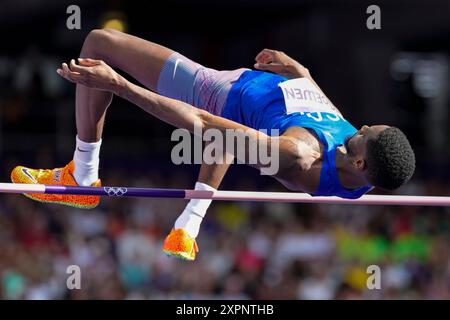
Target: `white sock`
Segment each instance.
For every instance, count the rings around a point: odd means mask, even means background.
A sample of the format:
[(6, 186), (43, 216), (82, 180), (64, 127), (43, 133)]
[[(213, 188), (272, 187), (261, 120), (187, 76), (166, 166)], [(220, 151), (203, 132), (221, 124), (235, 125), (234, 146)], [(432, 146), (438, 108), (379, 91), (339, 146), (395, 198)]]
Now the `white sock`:
[[(192, 238), (196, 238), (198, 235), (201, 223), (212, 201), (207, 199), (192, 199), (188, 204), (182, 213), (177, 219), (175, 223), (175, 229), (179, 229), (181, 228), (185, 229)], [(199, 182), (195, 183), (195, 190), (199, 190), (216, 191), (216, 189), (206, 184)]]
[(101, 139), (97, 142), (92, 143), (88, 143), (80, 140), (77, 135), (76, 140), (76, 149), (74, 155), (74, 165), (75, 163), (74, 177), (77, 183), (81, 186), (89, 186), (98, 179), (99, 159), (100, 148), (102, 140)]

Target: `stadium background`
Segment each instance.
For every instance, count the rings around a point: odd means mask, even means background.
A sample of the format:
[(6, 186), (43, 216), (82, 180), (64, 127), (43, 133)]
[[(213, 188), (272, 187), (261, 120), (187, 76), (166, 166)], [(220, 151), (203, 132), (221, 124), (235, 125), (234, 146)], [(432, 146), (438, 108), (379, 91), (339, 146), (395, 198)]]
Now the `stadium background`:
[[(65, 165), (72, 156), (75, 142), (74, 109), (74, 86), (58, 77), (54, 69), (62, 62), (77, 57), (86, 33), (113, 18), (118, 18), (130, 33), (170, 47), (207, 66), (219, 69), (252, 67), (255, 55), (265, 47), (284, 51), (308, 67), (324, 91), (354, 125), (386, 123), (400, 127), (409, 137), (417, 155), (417, 171), (411, 183), (395, 192), (400, 194), (449, 195), (449, 90), (450, 7), (448, 1), (376, 1), (381, 8), (382, 30), (368, 30), (366, 8), (371, 2), (353, 0), (203, 1), (167, 0), (163, 2), (17, 0), (0, 2), (0, 141), (1, 181), (9, 181), (10, 170), (17, 164), (45, 168)], [(215, 299), (450, 299), (450, 210), (443, 208), (376, 206), (378, 207), (215, 202), (207, 214), (199, 238), (200, 253), (196, 262), (190, 263), (168, 258), (160, 252), (162, 241), (186, 203), (181, 200), (105, 199), (96, 210), (84, 211), (36, 203), (17, 195), (0, 195), (0, 299)], [(101, 156), (101, 176), (105, 185), (192, 188), (199, 166), (173, 166), (170, 159), (172, 128), (122, 100), (115, 98), (107, 117)], [(223, 189), (284, 191), (281, 186), (250, 168), (235, 164), (230, 170), (223, 184)], [(382, 272), (382, 290), (366, 289), (366, 267), (372, 264), (380, 265)], [(78, 264), (82, 271), (82, 290), (66, 290), (67, 265)], [(81, 30), (67, 30), (66, 7), (75, 3), (81, 7)]]

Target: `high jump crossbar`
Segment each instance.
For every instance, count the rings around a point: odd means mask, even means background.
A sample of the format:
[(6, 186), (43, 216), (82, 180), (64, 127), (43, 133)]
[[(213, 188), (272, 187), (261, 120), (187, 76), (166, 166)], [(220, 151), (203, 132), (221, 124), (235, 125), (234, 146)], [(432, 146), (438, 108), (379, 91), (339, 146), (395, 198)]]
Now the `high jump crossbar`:
[(59, 194), (82, 195), (113, 197), (136, 197), (159, 198), (198, 199), (206, 199), (228, 201), (253, 201), (276, 202), (320, 203), (325, 204), (343, 204), (366, 205), (393, 205), (416, 206), (450, 206), (450, 197), (440, 196), (421, 196), (399, 195), (364, 195), (358, 199), (345, 199), (333, 196), (312, 196), (306, 193), (284, 192), (261, 192), (239, 191), (222, 191), (224, 190), (210, 191), (179, 189), (139, 188), (131, 187), (93, 187), (71, 186), (58, 186), (38, 184), (26, 184), (0, 183), (0, 193), (18, 193), (41, 194)]

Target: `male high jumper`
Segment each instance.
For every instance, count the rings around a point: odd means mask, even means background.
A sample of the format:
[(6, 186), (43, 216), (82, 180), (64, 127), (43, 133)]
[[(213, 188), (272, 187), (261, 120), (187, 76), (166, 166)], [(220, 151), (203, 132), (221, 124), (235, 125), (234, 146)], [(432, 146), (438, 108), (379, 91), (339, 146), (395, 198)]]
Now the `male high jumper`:
[[(197, 124), (204, 130), (213, 128), (225, 133), (226, 129), (239, 130), (252, 140), (279, 144), (279, 170), (273, 177), (291, 190), (306, 192), (314, 196), (337, 196), (345, 198), (358, 198), (375, 187), (387, 190), (397, 189), (411, 178), (415, 169), (415, 155), (406, 137), (398, 128), (385, 125), (363, 126), (358, 130), (350, 124), (324, 94), (305, 67), (282, 52), (264, 49), (256, 57), (255, 70), (243, 68), (229, 71), (219, 71), (205, 67), (166, 47), (117, 31), (104, 29), (91, 31), (85, 40), (78, 61), (72, 60), (57, 70), (58, 74), (76, 84), (76, 147), (72, 161), (64, 167), (51, 170), (34, 169), (18, 166), (12, 171), (11, 178), (14, 183), (36, 183), (50, 185), (101, 186), (98, 174), (100, 147), (105, 116), (114, 94), (127, 100), (165, 122), (192, 132)], [(190, 200), (164, 242), (163, 251), (167, 254), (194, 261), (198, 249), (195, 239), (211, 200)], [(195, 190), (217, 190), (235, 154), (224, 154), (225, 162), (210, 164), (202, 163)], [(97, 196), (26, 194), (29, 198), (43, 202), (60, 204), (87, 209), (96, 207), (101, 199)], [(124, 71), (139, 81), (143, 87), (131, 83), (112, 69), (112, 67)], [(279, 129), (279, 135), (265, 135), (261, 130)], [(264, 166), (259, 162), (252, 166), (263, 170)]]

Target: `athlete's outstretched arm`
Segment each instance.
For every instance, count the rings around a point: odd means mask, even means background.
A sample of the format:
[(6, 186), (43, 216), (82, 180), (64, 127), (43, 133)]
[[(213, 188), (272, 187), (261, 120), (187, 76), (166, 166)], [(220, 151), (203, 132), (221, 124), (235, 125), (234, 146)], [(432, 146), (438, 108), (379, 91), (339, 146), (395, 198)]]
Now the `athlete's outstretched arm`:
[[(316, 159), (320, 158), (320, 153), (316, 152), (304, 142), (296, 140), (291, 137), (271, 137), (259, 131), (227, 119), (213, 115), (205, 111), (180, 101), (165, 97), (129, 82), (101, 60), (79, 59), (79, 66), (72, 60), (69, 67), (65, 62), (61, 68), (57, 70), (58, 74), (70, 81), (96, 89), (109, 91), (127, 100), (163, 121), (176, 127), (186, 129), (194, 133), (198, 125), (204, 132), (209, 129), (215, 129), (220, 131), (223, 137), (227, 136), (228, 130), (231, 129), (237, 141), (245, 141), (244, 155), (232, 154), (236, 156), (246, 156), (241, 161), (245, 161), (258, 153), (254, 148), (264, 146), (269, 150), (273, 150), (272, 145), (276, 143), (279, 147), (279, 165), (289, 167), (296, 167), (307, 171)], [(249, 163), (254, 167), (261, 169), (268, 167), (268, 163), (263, 163), (258, 155), (256, 163)], [(226, 144), (222, 150), (226, 150)]]

